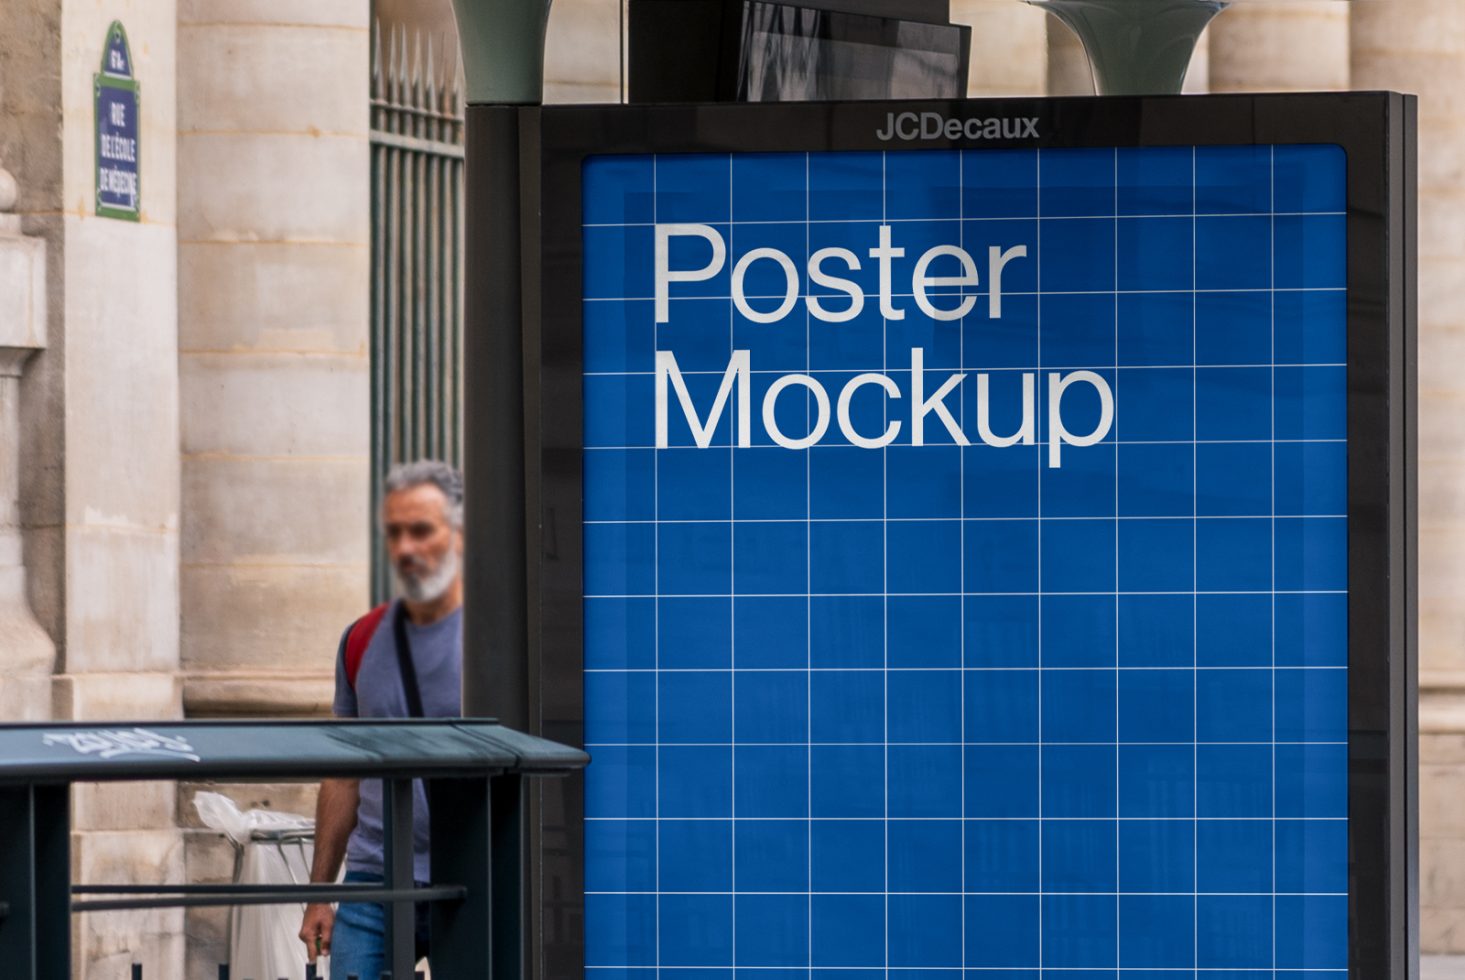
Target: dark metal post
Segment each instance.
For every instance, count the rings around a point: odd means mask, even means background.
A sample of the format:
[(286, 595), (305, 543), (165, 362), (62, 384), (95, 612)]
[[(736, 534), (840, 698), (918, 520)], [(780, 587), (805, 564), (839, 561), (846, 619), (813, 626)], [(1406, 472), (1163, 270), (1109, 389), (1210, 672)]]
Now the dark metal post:
[(466, 717), (494, 717), (508, 727), (528, 731), (526, 537), (523, 305), (521, 241), (520, 107), (469, 104), (466, 114), (466, 239), (464, 316), (465, 414), (465, 481), (468, 493), (464, 623), (463, 706)]
[(431, 879), (435, 882), (450, 882), (465, 885), (467, 893), (460, 902), (434, 903), (431, 908), (432, 965), (438, 974), (445, 977), (476, 976), (490, 960), (492, 944), (493, 898), (490, 886), (490, 818), (489, 781), (485, 779), (438, 779), (428, 782), (432, 851)]
[[(413, 862), (414, 851), (413, 814), (413, 780), (397, 778), (384, 781), (384, 866), (386, 887), (392, 889), (409, 889), (414, 885)], [(414, 904), (398, 901), (386, 904), (387, 928), (386, 963), (396, 976), (411, 977), (416, 961)]]
[[(538, 207), (526, 204), (521, 178), (537, 171), (537, 115), (533, 107), (542, 104), (544, 45), (551, 0), (453, 0), (463, 59), (468, 104), (465, 115), (464, 468), (467, 498), (463, 688), (464, 715), (495, 718), (510, 728), (533, 733), (537, 726), (530, 710), (529, 663), (528, 524), (539, 525), (527, 507), (525, 368), (525, 334), (535, 318), (532, 306), (526, 315), (526, 270), (538, 267)], [(527, 944), (528, 924), (524, 918), (515, 945)], [(527, 953), (513, 975), (522, 976), (533, 955)], [(516, 907), (528, 899), (521, 874)]]
[(524, 808), (523, 779), (518, 773), (500, 775), (490, 780), (490, 861), (492, 901), (495, 911), (492, 924), (494, 934), (491, 952), (491, 975), (497, 980), (517, 980), (525, 976), (526, 953), (524, 872)]
[(27, 786), (0, 789), (0, 901), (8, 910), (0, 925), (0, 963), (4, 964), (4, 976), (17, 980), (69, 980), (71, 972), (70, 947), (70, 920), (69, 785)]

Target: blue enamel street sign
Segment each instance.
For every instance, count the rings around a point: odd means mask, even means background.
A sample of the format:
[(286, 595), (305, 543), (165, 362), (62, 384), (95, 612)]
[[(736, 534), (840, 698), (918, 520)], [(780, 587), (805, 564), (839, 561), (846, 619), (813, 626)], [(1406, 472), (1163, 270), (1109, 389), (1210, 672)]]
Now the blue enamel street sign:
[(101, 71), (94, 76), (96, 143), (96, 213), (101, 216), (136, 221), (140, 214), (140, 176), (139, 159), (140, 129), (139, 86), (134, 77), (132, 60), (125, 30), (120, 21), (114, 21), (109, 29), (102, 56)]

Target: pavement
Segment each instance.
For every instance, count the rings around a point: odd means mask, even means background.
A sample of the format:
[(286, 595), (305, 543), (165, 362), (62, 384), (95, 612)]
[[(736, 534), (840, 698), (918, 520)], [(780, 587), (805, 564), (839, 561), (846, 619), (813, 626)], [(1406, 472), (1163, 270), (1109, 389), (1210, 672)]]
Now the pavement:
[(1422, 956), (1421, 961), (1420, 980), (1465, 980), (1465, 956)]

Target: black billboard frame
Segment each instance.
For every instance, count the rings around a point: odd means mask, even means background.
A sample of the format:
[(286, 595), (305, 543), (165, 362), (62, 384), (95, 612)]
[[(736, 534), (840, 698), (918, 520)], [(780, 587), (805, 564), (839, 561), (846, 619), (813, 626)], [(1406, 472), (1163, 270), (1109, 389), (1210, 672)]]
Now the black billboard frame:
[[(583, 746), (581, 169), (586, 157), (620, 154), (1315, 144), (1339, 144), (1347, 153), (1348, 701), (1349, 976), (1354, 980), (1416, 980), (1418, 967), (1417, 700), (1417, 282), (1417, 102), (1411, 95), (1354, 93), (735, 105), (565, 106), (514, 109), (521, 148), (523, 243), (538, 247), (523, 262), (524, 409), (529, 640), (526, 657), (529, 732), (569, 744)], [(530, 807), (533, 977), (583, 977), (583, 776), (540, 785)], [(943, 119), (1034, 119), (1036, 138), (880, 140), (892, 112), (936, 113)], [(469, 222), (493, 222), (495, 215), (471, 213)]]

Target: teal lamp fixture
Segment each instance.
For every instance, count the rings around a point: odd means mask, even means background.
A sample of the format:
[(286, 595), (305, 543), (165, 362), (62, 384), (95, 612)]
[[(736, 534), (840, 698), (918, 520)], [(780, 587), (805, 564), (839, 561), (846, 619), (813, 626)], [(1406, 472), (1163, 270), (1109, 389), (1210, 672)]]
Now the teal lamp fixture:
[(1212, 18), (1228, 6), (1230, 0), (1025, 0), (1054, 14), (1079, 37), (1088, 56), (1098, 95), (1148, 95), (1179, 94), (1198, 39)]
[(510, 728), (526, 731), (533, 727), (529, 707), (529, 627), (525, 434), (525, 336), (537, 336), (537, 302), (525, 303), (526, 282), (537, 281), (537, 256), (524, 254), (537, 222), (537, 181), (528, 177), (536, 168), (520, 154), (537, 154), (538, 113), (543, 97), (544, 44), (551, 0), (453, 0), (466, 82), (465, 143), (465, 271), (463, 287), (464, 463), (467, 520), (464, 571), (463, 715), (470, 717), (494, 717)]
[(459, 33), (469, 104), (532, 105), (542, 103), (545, 34), (552, 0), (452, 0)]

